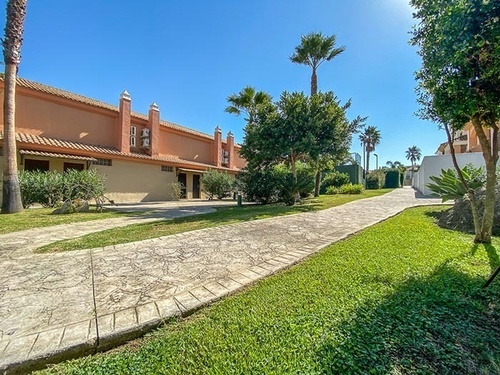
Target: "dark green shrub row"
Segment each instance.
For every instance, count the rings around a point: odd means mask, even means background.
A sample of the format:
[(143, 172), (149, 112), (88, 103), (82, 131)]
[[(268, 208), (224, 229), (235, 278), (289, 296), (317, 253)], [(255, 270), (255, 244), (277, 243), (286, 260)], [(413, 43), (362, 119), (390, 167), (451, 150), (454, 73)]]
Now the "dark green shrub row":
[(19, 176), (21, 191), (21, 196), (24, 208), (28, 208), (35, 203), (38, 203), (45, 207), (54, 207), (65, 201), (78, 199), (87, 201), (93, 199), (98, 199), (104, 195), (105, 189), (105, 178), (94, 170), (79, 171), (75, 170), (69, 170), (63, 173), (59, 173), (55, 171), (46, 172), (34, 171), (21, 171)]
[(336, 171), (333, 171), (329, 173), (324, 177), (320, 187), (320, 194), (325, 194), (328, 188), (334, 186), (332, 187), (337, 187), (337, 188), (350, 183), (350, 179), (349, 174)]
[(329, 195), (338, 194), (360, 194), (365, 190), (363, 186), (359, 184), (346, 184), (340, 187), (336, 187), (332, 186), (328, 188), (326, 194), (331, 194)]
[(401, 175), (398, 169), (393, 169), (387, 170), (379, 169), (369, 173), (366, 178), (366, 189), (380, 189), (385, 187), (388, 188), (397, 188), (401, 187)]

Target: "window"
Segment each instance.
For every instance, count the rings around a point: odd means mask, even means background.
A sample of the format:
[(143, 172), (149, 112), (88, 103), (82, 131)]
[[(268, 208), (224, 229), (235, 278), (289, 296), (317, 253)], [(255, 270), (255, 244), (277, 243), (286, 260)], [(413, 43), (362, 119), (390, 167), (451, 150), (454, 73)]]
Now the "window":
[(97, 159), (97, 160), (92, 162), (93, 165), (110, 166), (112, 166), (112, 160), (110, 159)]
[(136, 138), (135, 136), (131, 136), (130, 139), (130, 146), (132, 147), (136, 147)]
[(70, 169), (78, 170), (79, 171), (83, 171), (84, 169), (84, 164), (76, 163), (64, 162), (63, 167), (63, 171), (66, 171)]
[(49, 171), (49, 166), (50, 164), (48, 160), (27, 159), (25, 159), (24, 162), (24, 170), (27, 171)]
[(172, 172), (174, 171), (172, 166), (163, 166), (165, 165), (161, 166), (161, 171), (166, 172)]
[(130, 135), (135, 137), (137, 133), (137, 129), (136, 126), (131, 126), (130, 133)]

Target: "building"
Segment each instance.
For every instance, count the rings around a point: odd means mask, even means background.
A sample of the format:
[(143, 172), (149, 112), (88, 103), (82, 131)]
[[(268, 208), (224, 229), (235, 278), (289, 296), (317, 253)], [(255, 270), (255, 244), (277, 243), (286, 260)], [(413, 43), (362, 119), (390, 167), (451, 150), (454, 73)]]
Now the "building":
[[(455, 152), (457, 154), (461, 153), (482, 152), (482, 148), (480, 144), (475, 130), (471, 122), (468, 122), (462, 130), (455, 131), (452, 136)], [(438, 155), (450, 154), (450, 148), (447, 141), (440, 144), (435, 154)], [(489, 141), (492, 142), (493, 136), (493, 129), (489, 129), (485, 128), (485, 133)]]
[[(168, 185), (174, 182), (182, 182), (185, 187), (184, 196), (189, 199), (204, 198), (200, 184), (200, 178), (204, 171), (215, 169), (234, 175), (247, 163), (239, 155), (240, 146), (235, 143), (231, 131), (223, 141), (221, 129), (217, 126), (212, 136), (160, 119), (160, 109), (155, 103), (151, 104), (148, 115), (131, 112), (132, 98), (126, 90), (119, 96), (119, 105), (116, 106), (18, 77), (16, 95), (16, 134), (19, 170), (54, 170), (62, 172), (69, 168), (82, 170), (92, 168), (106, 176), (107, 197), (117, 202), (155, 201), (173, 199)], [(3, 103), (4, 86), (3, 76), (0, 76), (0, 99)], [(3, 132), (0, 130), (0, 168), (3, 162), (2, 150)], [(0, 110), (1, 129), (3, 129), (3, 106)]]
[[(424, 157), (418, 172), (414, 174), (411, 185), (417, 189), (425, 195), (430, 195), (432, 192), (428, 189), (427, 184), (432, 183), (431, 176), (440, 176), (441, 170), (454, 169), (450, 148), (447, 142), (440, 144), (434, 155)], [(461, 169), (467, 164), (471, 164), (477, 167), (485, 166), (485, 162), (483, 156), (481, 146), (475, 130), (471, 122), (468, 122), (462, 130), (453, 133), (454, 147), (458, 164)], [(488, 140), (493, 141), (493, 129), (484, 129)]]

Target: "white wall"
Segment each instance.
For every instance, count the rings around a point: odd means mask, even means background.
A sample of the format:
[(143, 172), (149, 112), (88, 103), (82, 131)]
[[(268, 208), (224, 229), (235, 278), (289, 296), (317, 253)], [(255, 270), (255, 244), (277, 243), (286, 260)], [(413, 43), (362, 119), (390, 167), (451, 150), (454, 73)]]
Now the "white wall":
[[(432, 182), (429, 176), (439, 176), (441, 173), (441, 169), (454, 169), (452, 159), (450, 154), (446, 154), (444, 155), (439, 155), (425, 156), (422, 161), (419, 171), (413, 176), (412, 186), (417, 189), (425, 195), (430, 195), (431, 191), (425, 185)], [(460, 167), (464, 167), (465, 165), (470, 163), (476, 166), (483, 166), (485, 165), (482, 153), (462, 153), (460, 154), (456, 154), (457, 160)]]

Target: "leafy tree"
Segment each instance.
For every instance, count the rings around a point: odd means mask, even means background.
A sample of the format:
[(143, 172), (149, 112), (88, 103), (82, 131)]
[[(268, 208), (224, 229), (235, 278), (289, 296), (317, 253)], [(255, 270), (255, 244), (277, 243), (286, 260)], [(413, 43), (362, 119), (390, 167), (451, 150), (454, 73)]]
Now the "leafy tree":
[(421, 149), (416, 146), (410, 146), (406, 152), (406, 159), (407, 159), (411, 162), (412, 168), (412, 177), (413, 175), (416, 161), (419, 161), (421, 157)]
[(4, 157), (5, 159), (3, 171), (3, 191), (1, 213), (13, 213), (22, 211), (23, 208), (20, 189), (17, 166), (17, 155), (15, 129), (15, 104), (16, 78), (18, 67), (20, 63), (23, 27), (26, 12), (27, 0), (11, 0), (7, 1), (5, 35), (2, 42), (5, 67), (4, 90)]
[(366, 156), (366, 159), (364, 168), (367, 174), (369, 171), (369, 163), (370, 155), (380, 143), (381, 137), (380, 131), (374, 126), (367, 126), (364, 130), (359, 137), (362, 146)]
[[(345, 155), (350, 145), (350, 125), (345, 118), (345, 111), (339, 104), (333, 93), (321, 93), (308, 97), (302, 93), (292, 93), (284, 92), (281, 96), (279, 101), (266, 106), (260, 106), (255, 117), (255, 122), (246, 126), (245, 131), (245, 139), (240, 153), (248, 162), (249, 169), (256, 168), (261, 168), (281, 162), (285, 162), (290, 165), (295, 187), (298, 186), (296, 165), (298, 161), (308, 158), (316, 161), (322, 154)], [(298, 189), (295, 193), (298, 201)]]
[(317, 84), (317, 69), (324, 61), (330, 61), (335, 57), (345, 51), (345, 47), (343, 46), (337, 48), (335, 47), (336, 37), (335, 35), (329, 36), (325, 36), (320, 33), (310, 33), (301, 37), (301, 44), (295, 48), (295, 51), (290, 58), (292, 62), (309, 66), (312, 68), (311, 83), (311, 95), (318, 93)]
[(269, 104), (273, 98), (269, 94), (262, 91), (256, 91), (252, 86), (247, 86), (241, 90), (238, 94), (231, 94), (227, 99), (229, 106), (226, 107), (225, 112), (239, 116), (242, 113), (246, 115), (245, 121), (252, 123), (256, 114), (257, 109), (260, 105)]
[(202, 175), (201, 182), (203, 191), (206, 192), (209, 197), (209, 199), (213, 199), (214, 196), (221, 200), (226, 197), (231, 190), (233, 185), (233, 180), (227, 173), (215, 170), (209, 170)]
[[(494, 191), (496, 183), (495, 171), (499, 155), (500, 89), (500, 2), (481, 0), (411, 0), (410, 4), (415, 8), (415, 17), (420, 21), (414, 29), (411, 44), (419, 47), (419, 53), (422, 59), (422, 67), (417, 73), (419, 100), (421, 107), (420, 116), (445, 126), (448, 134), (450, 128), (455, 131), (463, 128), (469, 121), (474, 128), (480, 143), (486, 167), (487, 180), (483, 215), (477, 227), (474, 242), (490, 243), (494, 212)], [(469, 196), (472, 198), (471, 190), (467, 188)], [(465, 180), (461, 178), (462, 183), (466, 186)], [(448, 136), (451, 149), (452, 141)], [(488, 140), (488, 131), (491, 135)]]

